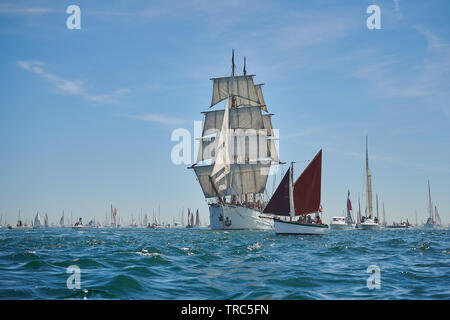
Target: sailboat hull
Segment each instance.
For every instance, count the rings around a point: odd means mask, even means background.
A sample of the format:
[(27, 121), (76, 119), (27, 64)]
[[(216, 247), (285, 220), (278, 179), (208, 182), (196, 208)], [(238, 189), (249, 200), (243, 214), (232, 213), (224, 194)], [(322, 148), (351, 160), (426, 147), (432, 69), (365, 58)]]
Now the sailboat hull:
[(295, 222), (279, 220), (280, 219), (274, 219), (274, 228), (276, 234), (284, 234), (313, 235), (322, 235), (327, 233), (329, 229), (328, 225), (307, 224)]
[(368, 223), (362, 223), (359, 225), (359, 229), (364, 230), (378, 230), (380, 228), (379, 224), (370, 222)]
[(262, 213), (253, 209), (241, 206), (229, 204), (224, 205), (220, 204), (213, 204), (209, 206), (210, 216), (210, 228), (214, 230), (269, 230), (273, 229), (273, 219), (270, 217), (264, 218)]

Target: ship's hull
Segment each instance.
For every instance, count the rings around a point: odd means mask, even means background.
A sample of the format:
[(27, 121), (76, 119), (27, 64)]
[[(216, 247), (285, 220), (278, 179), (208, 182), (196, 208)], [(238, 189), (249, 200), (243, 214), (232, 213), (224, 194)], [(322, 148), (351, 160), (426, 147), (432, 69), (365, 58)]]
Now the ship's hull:
[(209, 206), (210, 216), (210, 228), (214, 230), (269, 230), (273, 229), (273, 219), (269, 217), (265, 218), (263, 214), (257, 210), (237, 205), (228, 204), (224, 205), (220, 204), (212, 204)]
[(329, 228), (328, 225), (307, 224), (295, 222), (288, 221), (284, 221), (279, 219), (274, 219), (274, 228), (276, 234), (284, 234), (289, 235), (287, 234), (310, 235), (322, 235), (328, 232)]
[(380, 228), (379, 224), (378, 224), (374, 222), (364, 222), (359, 225), (359, 229), (364, 230), (378, 230)]
[(342, 230), (349, 229), (353, 226), (349, 225), (345, 224), (347, 223), (330, 223), (330, 229), (337, 230)]

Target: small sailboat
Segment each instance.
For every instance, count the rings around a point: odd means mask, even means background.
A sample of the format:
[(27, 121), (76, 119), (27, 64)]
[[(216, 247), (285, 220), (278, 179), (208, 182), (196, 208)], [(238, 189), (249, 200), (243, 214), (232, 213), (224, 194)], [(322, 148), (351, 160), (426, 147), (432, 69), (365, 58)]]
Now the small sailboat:
[[(274, 215), (274, 229), (276, 234), (320, 235), (326, 233), (329, 229), (328, 225), (322, 223), (319, 215), (322, 211), (321, 203), (321, 176), (322, 150), (320, 150), (296, 181), (293, 184), (293, 162), (291, 165), (263, 212), (267, 214)], [(315, 222), (312, 221), (310, 214), (314, 214), (316, 218)], [(297, 220), (293, 219), (298, 216)]]
[(49, 227), (49, 225), (47, 213), (46, 212), (44, 219), (44, 227)]
[(429, 216), (425, 224), (424, 223), (424, 228), (429, 229), (433, 229), (440, 226), (441, 224), (441, 220), (436, 206), (434, 206), (434, 213), (433, 210), (433, 203), (431, 199), (430, 183), (428, 180), (428, 193), (429, 197), (428, 202), (428, 206)]
[(188, 210), (188, 223), (186, 227), (187, 228), (193, 228), (194, 226), (193, 218), (193, 214), (191, 212), (189, 208)]
[(43, 226), (43, 223), (41, 218), (38, 212), (37, 213), (34, 220), (33, 227), (34, 228), (39, 228)]
[(62, 215), (60, 219), (60, 223), (59, 221), (60, 227), (64, 228), (65, 227), (64, 222), (64, 211), (63, 209)]
[(372, 178), (369, 167), (368, 154), (368, 138), (366, 135), (366, 211), (365, 216), (361, 218), (361, 223), (359, 228), (363, 230), (375, 230), (379, 229), (378, 218), (372, 218), (373, 207), (372, 200)]
[(83, 225), (81, 216), (78, 221), (72, 226), (72, 229), (79, 230), (81, 230), (89, 228), (89, 226)]
[(198, 227), (196, 228), (200, 227), (200, 221), (199, 212), (197, 208), (196, 212), (195, 227)]
[(354, 224), (352, 214), (352, 206), (350, 198), (350, 192), (348, 189), (347, 206), (347, 215), (345, 216), (333, 216), (330, 225), (330, 229), (341, 230), (352, 228), (353, 228)]
[(18, 217), (16, 225), (17, 228), (21, 228), (23, 227), (23, 223), (20, 217), (20, 211), (19, 209)]

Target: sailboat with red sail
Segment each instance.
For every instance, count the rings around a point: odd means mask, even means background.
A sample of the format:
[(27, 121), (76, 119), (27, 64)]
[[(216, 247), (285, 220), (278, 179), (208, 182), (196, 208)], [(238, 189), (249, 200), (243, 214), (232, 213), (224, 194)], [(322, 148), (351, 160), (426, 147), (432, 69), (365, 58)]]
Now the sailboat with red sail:
[[(291, 165), (263, 212), (269, 214), (274, 215), (274, 229), (276, 234), (293, 234), (316, 235), (324, 234), (328, 231), (329, 227), (321, 222), (320, 215), (322, 211), (321, 200), (321, 178), (322, 156), (322, 151), (321, 149), (295, 182), (293, 182), (293, 162)], [(312, 214), (316, 217), (314, 219), (310, 218)]]

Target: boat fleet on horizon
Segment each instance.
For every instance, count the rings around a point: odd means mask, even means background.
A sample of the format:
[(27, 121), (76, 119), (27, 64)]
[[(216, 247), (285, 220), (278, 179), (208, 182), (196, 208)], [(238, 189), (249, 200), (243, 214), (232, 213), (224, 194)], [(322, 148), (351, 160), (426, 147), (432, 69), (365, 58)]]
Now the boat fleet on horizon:
[[(31, 224), (22, 221), (19, 210), (18, 218), (15, 225), (8, 224), (4, 227), (8, 229), (21, 229), (58, 228), (71, 228), (79, 230), (91, 228), (203, 228), (208, 227), (206, 223), (201, 221), (198, 209), (197, 208), (195, 215), (189, 208), (187, 212), (187, 224), (184, 220), (184, 208), (181, 212), (179, 221), (173, 218), (173, 224), (162, 221), (160, 213), (158, 215), (158, 219), (154, 212), (152, 221), (150, 221), (147, 214), (141, 214), (138, 219), (134, 219), (133, 214), (129, 223), (125, 225), (123, 218), (118, 216), (118, 210), (111, 205), (111, 210), (108, 218), (108, 209), (105, 214), (105, 220), (101, 222), (95, 218), (91, 219), (87, 224), (83, 224), (82, 218), (79, 218), (74, 224), (71, 213), (70, 221), (67, 223), (64, 210), (58, 224), (49, 224), (48, 215), (46, 214), (42, 218), (38, 211), (35, 217)], [(0, 217), (0, 228), (3, 228), (2, 221), (2, 217)]]

